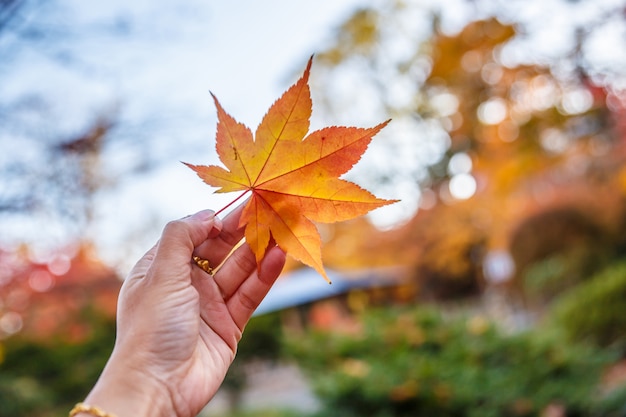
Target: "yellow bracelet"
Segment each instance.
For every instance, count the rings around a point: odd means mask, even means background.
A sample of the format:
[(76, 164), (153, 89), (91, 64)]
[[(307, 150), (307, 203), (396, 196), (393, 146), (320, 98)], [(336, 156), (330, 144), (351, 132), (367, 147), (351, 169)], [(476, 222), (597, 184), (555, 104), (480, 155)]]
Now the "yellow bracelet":
[(69, 417), (73, 417), (78, 414), (82, 412), (82, 413), (86, 413), (98, 417), (115, 417), (115, 415), (108, 413), (104, 411), (98, 407), (84, 404), (85, 403), (77, 403), (74, 407), (69, 413)]

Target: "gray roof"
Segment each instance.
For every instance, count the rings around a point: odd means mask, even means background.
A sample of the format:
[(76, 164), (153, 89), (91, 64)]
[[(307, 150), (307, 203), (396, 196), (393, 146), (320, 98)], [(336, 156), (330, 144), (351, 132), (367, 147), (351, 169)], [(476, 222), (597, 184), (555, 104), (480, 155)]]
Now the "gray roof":
[(381, 274), (370, 271), (351, 274), (343, 274), (336, 271), (327, 270), (327, 274), (332, 283), (327, 282), (314, 270), (310, 268), (302, 268), (280, 277), (255, 312), (255, 316), (264, 314), (292, 307), (308, 304), (315, 301), (328, 298), (345, 293), (352, 289), (359, 288), (366, 288), (391, 285), (397, 282), (396, 280), (382, 279)]

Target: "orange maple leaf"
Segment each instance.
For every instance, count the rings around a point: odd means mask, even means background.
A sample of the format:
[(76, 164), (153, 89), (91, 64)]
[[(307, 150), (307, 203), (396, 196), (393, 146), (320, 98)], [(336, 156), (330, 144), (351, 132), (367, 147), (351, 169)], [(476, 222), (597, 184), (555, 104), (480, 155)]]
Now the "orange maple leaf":
[(259, 125), (253, 138), (251, 130), (227, 114), (214, 95), (218, 119), (216, 138), (216, 151), (225, 168), (216, 165), (202, 166), (187, 164), (207, 184), (219, 189), (215, 192), (250, 191), (251, 195), (240, 217), (240, 227), (245, 227), (245, 238), (260, 265), (271, 238), (288, 254), (301, 262), (314, 268), (329, 282), (321, 260), (321, 239), (314, 222), (327, 223), (346, 220), (365, 214), (374, 209), (397, 201), (380, 199), (355, 184), (339, 178), (359, 160), (373, 138), (389, 121), (367, 129), (352, 127), (327, 127), (308, 134), (312, 105), (308, 81), (312, 60), (311, 58), (302, 77), (273, 104)]

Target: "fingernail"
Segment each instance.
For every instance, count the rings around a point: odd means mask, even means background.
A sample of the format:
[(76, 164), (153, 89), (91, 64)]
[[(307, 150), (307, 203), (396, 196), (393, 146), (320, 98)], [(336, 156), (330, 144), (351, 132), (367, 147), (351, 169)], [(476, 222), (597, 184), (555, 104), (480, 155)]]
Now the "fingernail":
[(189, 216), (184, 217), (187, 218), (193, 218), (194, 220), (198, 220), (203, 222), (212, 221), (215, 217), (215, 212), (212, 210), (203, 210)]

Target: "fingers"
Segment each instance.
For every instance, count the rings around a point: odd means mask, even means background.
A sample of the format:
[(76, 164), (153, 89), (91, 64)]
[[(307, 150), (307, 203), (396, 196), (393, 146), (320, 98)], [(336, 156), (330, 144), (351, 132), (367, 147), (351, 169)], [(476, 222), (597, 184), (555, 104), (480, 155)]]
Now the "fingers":
[(200, 296), (199, 301), (199, 312), (201, 319), (205, 322), (209, 329), (220, 337), (230, 348), (235, 353), (238, 341), (240, 340), (242, 332), (239, 328), (233, 325), (233, 320), (228, 308), (225, 304), (221, 289), (214, 280), (209, 278), (206, 273), (197, 268), (193, 268), (191, 276), (192, 278), (192, 284), (197, 290)]
[[(239, 287), (243, 281), (245, 279), (258, 268), (256, 257), (249, 245), (244, 244), (235, 249), (229, 256), (227, 261), (220, 268), (218, 272), (214, 275), (214, 279), (219, 286), (225, 299), (229, 299)], [(275, 242), (272, 240), (267, 250), (276, 245)]]
[(230, 253), (235, 246), (241, 241), (244, 235), (244, 228), (239, 228), (239, 221), (243, 208), (243, 204), (235, 209), (224, 218), (222, 222), (223, 226), (219, 235), (216, 239), (204, 242), (197, 246), (194, 251), (194, 255), (198, 256), (209, 261), (209, 264), (213, 267), (219, 266)]
[(239, 286), (228, 300), (227, 305), (232, 317), (239, 329), (243, 329), (255, 310), (264, 298), (280, 274), (285, 263), (285, 254), (278, 246), (268, 249), (259, 269), (255, 265), (253, 270), (250, 271), (251, 275), (249, 279), (244, 279)]
[(256, 258), (250, 248), (247, 244), (243, 244), (230, 254), (227, 261), (221, 266), (218, 272), (214, 275), (214, 279), (220, 288), (225, 300), (229, 299), (245, 279), (249, 277), (257, 268)]
[[(214, 212), (210, 210), (205, 210), (179, 220), (172, 221), (167, 224), (157, 245), (154, 260), (149, 266), (153, 270), (179, 272), (184, 275), (189, 269), (191, 258), (196, 255), (209, 261), (210, 266), (216, 267), (223, 261), (237, 243), (241, 241), (244, 231), (239, 226), (239, 220), (243, 207), (241, 206), (231, 212), (223, 221), (215, 216)], [(163, 277), (168, 274), (159, 274)]]
[[(165, 227), (156, 248), (156, 252), (151, 268), (164, 271), (174, 271), (184, 269), (190, 262), (194, 248), (209, 239), (219, 234), (223, 226), (221, 220), (215, 217), (215, 213), (210, 210), (204, 210), (193, 215), (182, 219), (169, 222)], [(168, 274), (159, 274), (164, 277)]]
[(198, 268), (192, 268), (192, 283), (200, 295), (200, 315), (204, 322), (229, 345), (234, 352), (242, 334), (244, 328), (255, 310), (264, 298), (279, 275), (284, 265), (286, 255), (279, 247), (273, 247), (268, 250), (259, 270), (256, 263), (254, 255), (248, 245), (244, 244), (232, 253), (221, 268), (212, 278)]
[(157, 246), (153, 261), (149, 268), (155, 271), (171, 271), (172, 274), (159, 273), (159, 276), (172, 278), (172, 275), (188, 276), (191, 265), (191, 259), (194, 254), (208, 260), (211, 265), (217, 266), (229, 255), (228, 259), (213, 278), (234, 316), (238, 317), (237, 324), (243, 326), (274, 283), (283, 268), (286, 254), (276, 246), (269, 248), (259, 267), (256, 262), (255, 256), (248, 245), (244, 244), (233, 251), (233, 247), (243, 238), (244, 230), (238, 226), (243, 205), (232, 211), (222, 222), (215, 216), (215, 212), (208, 210), (202, 211), (188, 217), (168, 223)]

